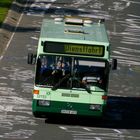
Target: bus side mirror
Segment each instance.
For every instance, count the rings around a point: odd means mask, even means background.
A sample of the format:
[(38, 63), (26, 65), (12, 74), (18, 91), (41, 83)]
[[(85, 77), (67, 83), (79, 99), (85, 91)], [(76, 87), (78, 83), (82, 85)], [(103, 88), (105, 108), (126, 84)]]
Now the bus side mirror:
[(30, 53), (28, 53), (27, 63), (30, 64), (35, 64), (36, 60), (36, 54)]
[(117, 59), (112, 59), (112, 70), (116, 70), (117, 68)]

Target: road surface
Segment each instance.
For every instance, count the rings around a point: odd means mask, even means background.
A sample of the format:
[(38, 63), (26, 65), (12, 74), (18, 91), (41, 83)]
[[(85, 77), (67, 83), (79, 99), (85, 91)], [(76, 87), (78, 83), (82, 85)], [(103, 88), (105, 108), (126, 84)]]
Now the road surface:
[[(14, 32), (0, 61), (0, 135), (0, 140), (54, 140), (112, 140), (140, 140), (140, 123), (139, 119), (140, 115), (140, 85), (139, 87), (140, 79), (140, 39), (139, 41), (140, 33), (140, 17), (139, 8), (140, 4), (139, 0), (114, 0), (116, 1), (109, 0), (105, 1), (101, 0), (47, 0), (35, 0), (30, 3), (27, 1), (26, 7), (21, 14), (18, 24)], [(64, 15), (77, 15), (82, 17), (101, 18), (105, 18), (107, 29), (112, 46), (112, 57), (118, 59), (118, 70), (111, 72), (110, 78), (108, 108), (105, 119), (101, 121), (93, 119), (88, 121), (86, 118), (72, 118), (64, 119), (56, 118), (53, 120), (37, 119), (33, 117), (31, 108), (34, 70), (34, 65), (27, 65), (27, 56), (28, 52), (35, 52), (38, 41), (42, 19), (45, 18), (62, 16)]]

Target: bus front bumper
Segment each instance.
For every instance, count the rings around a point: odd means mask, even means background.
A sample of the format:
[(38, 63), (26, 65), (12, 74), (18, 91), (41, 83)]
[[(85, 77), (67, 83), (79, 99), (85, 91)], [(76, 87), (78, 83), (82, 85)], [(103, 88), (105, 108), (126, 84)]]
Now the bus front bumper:
[(32, 110), (35, 117), (37, 116), (34, 114), (40, 114), (46, 116), (46, 117), (51, 115), (58, 114), (66, 114), (80, 116), (88, 116), (101, 117), (103, 115), (104, 109), (106, 105), (104, 104), (90, 104), (80, 103), (64, 102), (51, 101), (51, 102), (48, 101), (44, 102), (46, 101), (33, 100), (32, 106)]

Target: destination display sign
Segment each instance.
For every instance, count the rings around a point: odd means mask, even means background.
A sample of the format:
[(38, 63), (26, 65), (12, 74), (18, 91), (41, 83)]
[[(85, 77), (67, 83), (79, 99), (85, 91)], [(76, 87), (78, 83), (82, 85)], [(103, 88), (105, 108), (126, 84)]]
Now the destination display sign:
[(50, 42), (46, 42), (44, 43), (44, 47), (43, 51), (49, 53), (54, 53), (69, 54), (82, 55), (97, 56), (103, 57), (104, 55), (104, 46), (100, 45), (92, 45), (78, 44), (66, 43)]

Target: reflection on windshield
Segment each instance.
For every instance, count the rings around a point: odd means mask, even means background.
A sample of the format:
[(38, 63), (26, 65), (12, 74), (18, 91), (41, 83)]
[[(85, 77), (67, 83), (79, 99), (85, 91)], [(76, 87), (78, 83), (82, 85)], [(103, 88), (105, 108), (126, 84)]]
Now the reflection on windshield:
[(42, 86), (51, 87), (55, 90), (55, 89), (60, 88), (68, 89), (75, 88), (84, 88), (93, 86), (98, 87), (101, 89), (106, 89), (107, 84), (105, 83), (108, 83), (108, 70), (106, 67), (106, 63), (103, 61), (95, 60), (91, 58), (72, 57), (64, 56), (40, 55), (37, 60), (36, 75), (35, 84)]

